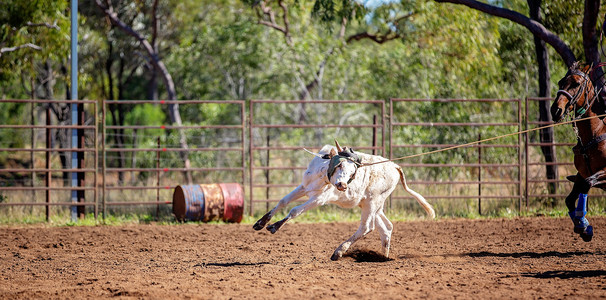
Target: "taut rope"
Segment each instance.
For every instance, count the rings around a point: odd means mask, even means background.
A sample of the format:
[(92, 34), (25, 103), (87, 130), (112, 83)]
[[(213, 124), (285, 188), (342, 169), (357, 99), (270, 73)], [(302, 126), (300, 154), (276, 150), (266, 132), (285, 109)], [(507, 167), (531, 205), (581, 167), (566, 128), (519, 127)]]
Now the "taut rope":
[(469, 146), (506, 137), (511, 136), (522, 134), (543, 129), (562, 125), (569, 124), (586, 120), (597, 118), (606, 117), (606, 114), (605, 114), (582, 118), (564, 122), (551, 124), (549, 125), (521, 131), (504, 135), (494, 137), (476, 141), (465, 144), (453, 146), (445, 148), (422, 153), (418, 154), (410, 155), (378, 162), (370, 163), (362, 163), (359, 167), (369, 166), (388, 162), (407, 159), (422, 156), (436, 153)]

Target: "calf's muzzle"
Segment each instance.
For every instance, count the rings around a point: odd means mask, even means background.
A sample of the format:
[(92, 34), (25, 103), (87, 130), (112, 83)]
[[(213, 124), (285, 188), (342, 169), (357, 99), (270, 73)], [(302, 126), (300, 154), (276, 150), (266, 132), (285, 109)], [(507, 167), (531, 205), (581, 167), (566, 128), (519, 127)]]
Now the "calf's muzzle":
[(335, 184), (336, 188), (340, 191), (345, 191), (347, 188), (347, 183), (341, 182), (339, 182)]

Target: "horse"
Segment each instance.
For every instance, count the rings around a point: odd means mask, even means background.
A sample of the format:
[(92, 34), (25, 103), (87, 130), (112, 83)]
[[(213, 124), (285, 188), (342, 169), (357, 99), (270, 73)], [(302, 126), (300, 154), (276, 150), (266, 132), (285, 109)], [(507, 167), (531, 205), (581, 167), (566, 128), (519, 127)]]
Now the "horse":
[(572, 190), (566, 198), (566, 205), (569, 211), (569, 215), (574, 224), (574, 232), (580, 235), (585, 242), (591, 241), (593, 236), (593, 228), (585, 217), (587, 210), (587, 194), (590, 188), (600, 188), (606, 191), (606, 127), (603, 119), (596, 117), (606, 112), (606, 107), (603, 102), (598, 100), (598, 92), (592, 83), (590, 77), (592, 70), (590, 66), (582, 66), (578, 63), (574, 63), (566, 74), (558, 83), (559, 89), (550, 110), (554, 122), (559, 122), (565, 119), (570, 113), (574, 112), (573, 120), (580, 120), (572, 124), (578, 143), (572, 148), (574, 155), (574, 164), (577, 171), (576, 175), (568, 176), (568, 179), (574, 182)]

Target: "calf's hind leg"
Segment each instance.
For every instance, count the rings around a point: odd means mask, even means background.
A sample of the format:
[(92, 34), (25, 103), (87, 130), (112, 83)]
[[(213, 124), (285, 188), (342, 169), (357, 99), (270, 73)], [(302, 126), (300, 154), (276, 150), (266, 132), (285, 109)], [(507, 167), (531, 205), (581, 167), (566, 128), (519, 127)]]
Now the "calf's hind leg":
[(384, 213), (383, 208), (381, 208), (378, 212), (375, 218), (375, 222), (377, 227), (379, 231), (380, 236), (382, 245), (382, 249), (384, 257), (387, 258), (389, 257), (390, 245), (391, 237), (393, 229), (393, 225), (387, 218)]

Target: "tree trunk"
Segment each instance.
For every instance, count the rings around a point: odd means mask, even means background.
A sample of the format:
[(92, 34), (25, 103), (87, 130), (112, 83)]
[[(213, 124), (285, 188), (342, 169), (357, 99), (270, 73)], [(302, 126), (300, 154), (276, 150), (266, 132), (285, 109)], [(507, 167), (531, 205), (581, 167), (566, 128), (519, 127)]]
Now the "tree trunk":
[[(600, 54), (598, 42), (598, 37), (599, 33), (597, 30), (597, 22), (600, 4), (600, 0), (585, 0), (584, 15), (582, 27), (583, 37), (583, 44), (586, 63), (596, 66), (600, 61)], [(603, 72), (602, 68), (596, 68), (591, 77), (594, 85), (599, 91), (601, 89), (600, 96), (604, 97), (606, 93), (603, 89), (604, 85), (602, 79)]]
[[(50, 100), (54, 100), (54, 86), (56, 82), (54, 75), (54, 71), (49, 60), (47, 60), (44, 65), (44, 70), (43, 83), (45, 94), (45, 99)], [(54, 103), (50, 105), (52, 111), (56, 117), (59, 124), (65, 124), (69, 119), (71, 117), (69, 105), (63, 105), (58, 103)], [(55, 140), (59, 143), (58, 148), (63, 149), (72, 147), (68, 145), (68, 129), (55, 129)], [(62, 168), (63, 169), (67, 169), (69, 168), (67, 155), (70, 155), (64, 151), (58, 151)], [(69, 184), (70, 172), (63, 172), (62, 176), (64, 184), (65, 185)], [(69, 86), (65, 80), (66, 99), (70, 99), (70, 93)], [(64, 76), (67, 76), (67, 69), (63, 65), (60, 70)]]
[[(549, 56), (546, 47), (545, 42), (535, 35), (534, 37), (535, 51), (538, 68), (538, 73), (539, 97), (550, 98), (550, 81)], [(557, 158), (556, 159), (555, 145), (553, 145), (554, 137), (553, 127), (540, 130), (540, 142), (543, 144), (552, 144), (541, 146), (541, 150), (547, 163), (551, 163), (556, 162)], [(528, 0), (529, 10), (530, 17), (536, 22), (541, 23), (541, 17), (540, 13), (541, 5), (541, 0)], [(540, 121), (551, 122), (552, 118), (550, 111), (550, 100), (539, 101), (539, 117)], [(546, 165), (546, 176), (548, 180), (554, 180), (558, 178), (558, 170), (556, 165)], [(555, 194), (557, 190), (557, 182), (552, 182), (548, 184), (549, 194)], [(552, 205), (555, 205), (555, 199), (552, 199)]]
[[(116, 100), (115, 98), (113, 78), (112, 71), (111, 69), (113, 64), (113, 46), (111, 42), (109, 42), (108, 55), (105, 66), (108, 78), (108, 83), (107, 100)], [(119, 105), (111, 104), (109, 105), (110, 115), (111, 115), (113, 124), (118, 126), (123, 125), (123, 114), (120, 109)], [(124, 143), (123, 130), (119, 129), (114, 129), (114, 142), (117, 148), (124, 148)], [(116, 152), (118, 156), (118, 168), (125, 168), (125, 163), (124, 152)], [(118, 179), (119, 183), (124, 182), (124, 172), (119, 171), (118, 174)], [(121, 80), (121, 74), (123, 68), (121, 64), (120, 71), (118, 76), (118, 80)], [(118, 113), (120, 116), (119, 118)]]
[[(123, 22), (118, 16), (111, 5), (111, 2), (101, 3), (101, 0), (95, 0), (97, 5), (110, 20), (112, 24), (116, 25), (121, 30), (135, 38), (139, 42), (141, 46), (147, 53), (154, 68), (162, 77), (168, 96), (168, 100), (176, 100), (176, 92), (172, 76), (161, 59), (158, 52), (154, 50), (154, 48), (151, 43), (140, 34)], [(173, 103), (168, 104), (169, 116), (172, 123), (178, 126), (182, 126), (182, 121), (179, 110), (179, 104)], [(186, 151), (181, 151), (180, 156), (184, 162), (184, 166), (186, 170), (191, 168), (188, 152)], [(184, 130), (179, 129), (180, 141), (181, 148), (188, 149), (188, 144)], [(184, 176), (186, 180), (190, 185), (193, 181), (190, 171), (185, 171)], [(157, 0), (154, 5), (155, 7), (157, 4)]]

